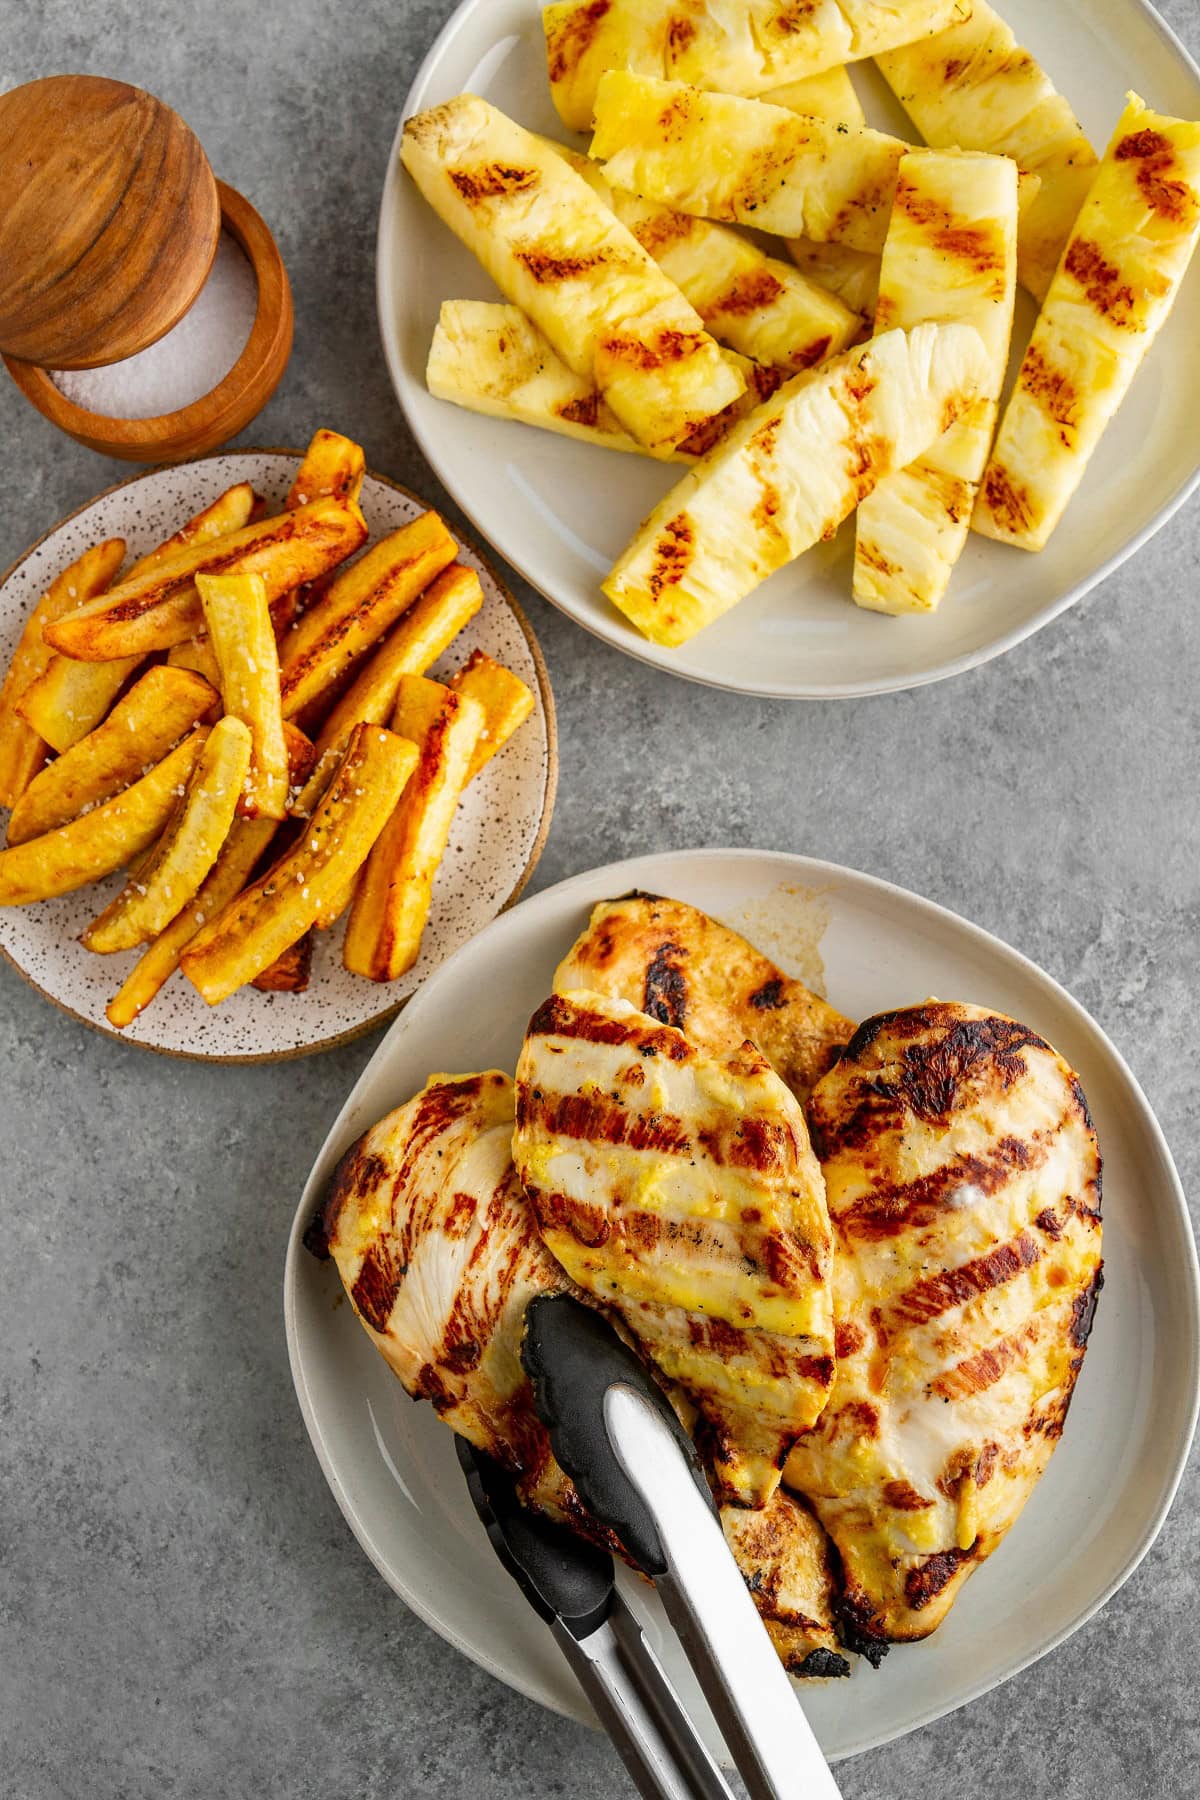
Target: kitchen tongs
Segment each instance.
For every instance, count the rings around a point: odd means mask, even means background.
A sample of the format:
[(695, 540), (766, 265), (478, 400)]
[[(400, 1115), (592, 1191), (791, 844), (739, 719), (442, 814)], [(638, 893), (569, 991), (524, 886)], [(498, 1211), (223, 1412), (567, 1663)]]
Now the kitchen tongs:
[[(522, 1357), (555, 1454), (593, 1517), (614, 1533), (630, 1559), (651, 1577), (752, 1800), (840, 1800), (836, 1784), (724, 1539), (714, 1502), (691, 1442), (666, 1399), (635, 1355), (604, 1319), (568, 1295), (536, 1297), (528, 1307)], [(521, 1507), (506, 1472), (459, 1439), (458, 1450), (473, 1500), (498, 1555), (554, 1635), (646, 1800), (732, 1800), (731, 1792), (628, 1606), (614, 1587), (612, 1557)]]

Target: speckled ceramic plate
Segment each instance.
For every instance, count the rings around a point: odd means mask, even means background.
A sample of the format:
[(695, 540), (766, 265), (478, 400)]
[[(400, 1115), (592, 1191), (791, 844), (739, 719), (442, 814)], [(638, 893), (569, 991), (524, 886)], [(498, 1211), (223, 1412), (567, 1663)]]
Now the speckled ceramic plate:
[[(427, 458), (477, 528), (546, 597), (588, 630), (644, 662), (715, 687), (780, 697), (847, 697), (911, 688), (965, 671), (1016, 645), (1102, 581), (1164, 524), (1200, 480), (1200, 360), (1191, 351), (1200, 330), (1200, 269), (1195, 269), (1049, 547), (1037, 556), (972, 535), (939, 612), (927, 617), (891, 619), (855, 607), (850, 598), (854, 523), (779, 572), (737, 608), (676, 651), (649, 644), (602, 596), (600, 583), (642, 518), (678, 478), (678, 470), (458, 409), (429, 395), (423, 379), (426, 357), (442, 299), (497, 297), (481, 267), (432, 212), (398, 164), (399, 133), (382, 200), (377, 253), (378, 304), (384, 348), (401, 407)], [(1145, 0), (1003, 0), (1001, 13), (1069, 97), (1095, 146), (1104, 146), (1131, 86), (1159, 109), (1186, 118), (1200, 117), (1200, 69)], [(464, 0), (432, 48), (406, 101), (405, 116), (467, 90), (484, 96), (522, 124), (560, 139), (564, 134), (550, 100), (538, 0)], [(870, 64), (856, 64), (852, 74), (872, 125), (910, 140), (914, 130)], [(1013, 365), (1033, 324), (1033, 303), (1019, 295)]]
[[(518, 673), (539, 697), (534, 713), (466, 791), (435, 886), (432, 911), (415, 968), (394, 983), (379, 985), (345, 972), (341, 962), (342, 927), (317, 934), (311, 981), (306, 992), (268, 994), (246, 987), (216, 1009), (209, 1009), (181, 974), (174, 977), (121, 1038), (167, 1054), (228, 1061), (273, 1060), (331, 1047), (388, 1018), (441, 962), (517, 897), (537, 862), (551, 818), (557, 771), (554, 707), (548, 677), (534, 634), (514, 600), (474, 546), (463, 541), (459, 558), (480, 572), (485, 604), (430, 674), (446, 677), (477, 647)], [(266, 449), (213, 455), (187, 465), (146, 473), (109, 490), (50, 531), (0, 579), (0, 666), (6, 666), (27, 612), (55, 574), (91, 544), (111, 536), (124, 536), (131, 557), (141, 556), (229, 486), (246, 479), (275, 507), (282, 504), (297, 466), (299, 452)], [(121, 885), (116, 877), (56, 900), (0, 910), (0, 952), (46, 997), (88, 1025), (110, 1033), (103, 1010), (136, 960), (136, 953), (100, 957), (84, 950), (77, 936)], [(365, 479), (361, 503), (373, 537), (397, 528), (425, 509), (417, 497), (373, 472)]]
[[(742, 932), (853, 1018), (937, 994), (994, 1006), (1043, 1033), (1080, 1071), (1104, 1154), (1104, 1291), (1062, 1444), (1011, 1535), (968, 1584), (944, 1625), (925, 1643), (895, 1648), (878, 1672), (860, 1663), (848, 1680), (802, 1685), (803, 1702), (827, 1755), (838, 1759), (877, 1746), (972, 1700), (1052, 1649), (1092, 1616), (1134, 1570), (1162, 1523), (1184, 1466), (1196, 1418), (1200, 1321), (1197, 1261), (1185, 1201), (1162, 1134), (1133, 1076), (1098, 1025), (1048, 975), (990, 935), (923, 899), (870, 877), (806, 858), (748, 850), (698, 850), (637, 859), (585, 873), (523, 902), (445, 963), (394, 1025), (353, 1090), (320, 1154), (298, 1208), (285, 1276), (285, 1312), (293, 1375), (306, 1423), (334, 1495), (365, 1551), (407, 1604), (460, 1650), (519, 1691), (572, 1717), (586, 1717), (581, 1695), (547, 1632), (495, 1560), (466, 1494), (449, 1433), (428, 1406), (411, 1403), (346, 1305), (333, 1264), (316, 1263), (299, 1240), (338, 1157), (361, 1132), (420, 1088), (431, 1070), (514, 1069), (524, 1027), (595, 902), (637, 888), (690, 900)], [(697, 1718), (703, 1701), (652, 1594), (632, 1579), (625, 1588)]]

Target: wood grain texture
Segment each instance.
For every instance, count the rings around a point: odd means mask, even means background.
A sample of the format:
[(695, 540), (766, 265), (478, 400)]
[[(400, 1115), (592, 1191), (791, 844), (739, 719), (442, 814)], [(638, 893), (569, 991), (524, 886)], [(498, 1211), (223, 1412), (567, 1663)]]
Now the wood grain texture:
[(226, 183), (217, 182), (222, 225), (240, 245), (253, 266), (258, 282), (257, 309), (248, 341), (233, 367), (211, 392), (174, 413), (146, 419), (117, 419), (88, 411), (68, 399), (44, 368), (6, 356), (2, 359), (19, 388), (41, 413), (80, 444), (101, 454), (136, 463), (155, 464), (181, 462), (209, 452), (234, 437), (261, 411), (281, 380), (291, 354), (294, 322), (292, 295), (286, 268), (271, 232), (254, 207)]
[(121, 360), (161, 338), (190, 306), (207, 277), (217, 246), (220, 222), (216, 182), (200, 142), (179, 116), (152, 96), (127, 84), (96, 76), (64, 75), (38, 80), (0, 96), (0, 351), (51, 368), (86, 368)]

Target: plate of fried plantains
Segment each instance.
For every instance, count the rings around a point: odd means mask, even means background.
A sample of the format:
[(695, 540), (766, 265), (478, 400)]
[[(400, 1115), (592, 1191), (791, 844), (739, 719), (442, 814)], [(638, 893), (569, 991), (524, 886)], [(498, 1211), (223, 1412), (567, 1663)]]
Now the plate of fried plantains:
[(0, 807), (8, 809), (0, 866), (0, 952), (49, 999), (90, 1025), (169, 1055), (266, 1061), (337, 1044), (389, 1016), (437, 964), (519, 894), (541, 851), (553, 804), (556, 764), (553, 700), (539, 649), (527, 621), (483, 557), (410, 493), (366, 469), (360, 446), (323, 428), (305, 451), (235, 451), (139, 476), (110, 490), (49, 531), (0, 579), (0, 645), (8, 667), (0, 692)]

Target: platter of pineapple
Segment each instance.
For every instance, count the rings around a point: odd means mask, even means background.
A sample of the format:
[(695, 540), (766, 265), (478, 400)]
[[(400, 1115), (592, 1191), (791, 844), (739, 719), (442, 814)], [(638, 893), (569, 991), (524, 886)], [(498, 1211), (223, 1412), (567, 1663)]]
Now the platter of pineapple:
[(759, 0), (723, 7), (700, 0), (556, 0), (466, 0), (433, 45), (405, 106), (384, 191), (378, 243), (378, 302), (385, 351), (400, 403), (427, 458), (474, 524), (531, 584), (585, 628), (639, 659), (707, 685), (777, 697), (847, 697), (914, 687), (967, 670), (1016, 645), (1104, 580), (1169, 518), (1200, 481), (1200, 372), (1188, 350), (1200, 325), (1200, 282), (1187, 271), (1200, 231), (1200, 71), (1145, 0), (1114, 0), (1101, 23), (1081, 1), (902, 0), (828, 0), (803, 18)]

